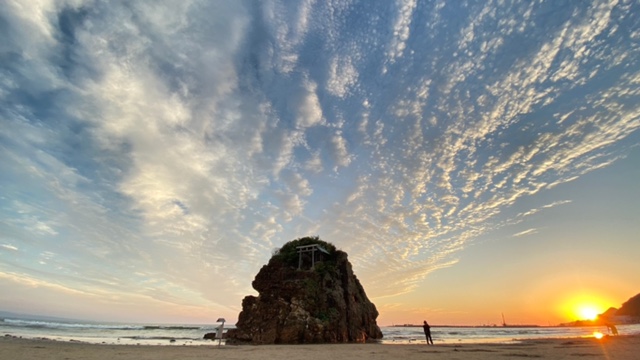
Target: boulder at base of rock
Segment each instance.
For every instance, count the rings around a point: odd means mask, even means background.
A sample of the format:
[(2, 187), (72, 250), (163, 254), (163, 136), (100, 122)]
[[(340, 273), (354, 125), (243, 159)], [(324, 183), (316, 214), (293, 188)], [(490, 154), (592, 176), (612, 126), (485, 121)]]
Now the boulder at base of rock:
[[(243, 299), (241, 312), (235, 329), (228, 330), (227, 344), (286, 344), (364, 342), (383, 338), (376, 321), (378, 313), (374, 304), (369, 301), (362, 286), (354, 274), (345, 252), (338, 250), (331, 244), (325, 242), (316, 237), (306, 237), (289, 242), (273, 255), (268, 264), (262, 267), (252, 284), (254, 289), (258, 291), (258, 296), (248, 296)], [(320, 245), (306, 252), (300, 258), (298, 246)]]

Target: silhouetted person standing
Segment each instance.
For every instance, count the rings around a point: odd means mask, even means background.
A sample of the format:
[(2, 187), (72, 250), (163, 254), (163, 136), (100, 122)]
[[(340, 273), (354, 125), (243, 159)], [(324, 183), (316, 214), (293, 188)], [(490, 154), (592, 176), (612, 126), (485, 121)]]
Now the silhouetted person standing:
[(426, 338), (427, 344), (429, 344), (433, 345), (433, 342), (431, 334), (430, 327), (426, 320), (425, 319), (423, 327)]

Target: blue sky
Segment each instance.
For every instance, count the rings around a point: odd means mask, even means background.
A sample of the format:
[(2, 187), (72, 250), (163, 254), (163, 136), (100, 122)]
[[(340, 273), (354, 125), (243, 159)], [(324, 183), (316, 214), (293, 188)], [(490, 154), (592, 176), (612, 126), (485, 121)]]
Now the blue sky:
[(418, 321), (425, 317), (441, 322), (472, 323), (497, 322), (502, 310), (524, 321), (564, 320), (553, 308), (559, 288), (607, 297), (614, 307), (640, 291), (630, 274), (638, 274), (640, 176), (640, 42), (639, 3), (632, 1), (559, 2), (431, 1), (52, 1), (9, 2), (0, 9), (0, 306), (6, 310), (103, 319), (173, 322), (212, 322), (219, 316), (236, 319), (243, 296), (255, 293), (250, 282), (275, 249), (291, 239), (316, 234), (348, 253), (357, 275), (381, 313), (381, 323)]

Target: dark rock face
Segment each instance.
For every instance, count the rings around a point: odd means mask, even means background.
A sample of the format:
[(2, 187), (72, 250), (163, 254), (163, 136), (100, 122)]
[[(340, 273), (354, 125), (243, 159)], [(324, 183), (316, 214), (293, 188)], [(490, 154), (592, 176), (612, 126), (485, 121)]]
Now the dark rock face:
[[(243, 299), (241, 312), (235, 329), (228, 330), (227, 343), (232, 344), (250, 343), (258, 344), (342, 343), (347, 342), (363, 342), (382, 338), (382, 334), (376, 323), (378, 313), (374, 304), (369, 301), (363, 288), (354, 274), (346, 253), (335, 249), (333, 245), (323, 242), (316, 237), (299, 239), (288, 243), (260, 270), (252, 284), (260, 296), (248, 296)], [(295, 247), (314, 243), (319, 243), (330, 252), (320, 260), (315, 260), (315, 266), (311, 268), (309, 258), (304, 259), (302, 268), (298, 269), (298, 256)]]
[[(209, 340), (214, 340), (218, 339), (217, 334), (217, 332), (210, 332), (205, 334), (202, 339)], [(227, 335), (227, 332), (223, 332), (222, 335), (221, 339), (226, 339)]]
[(621, 307), (616, 313), (617, 316), (624, 315), (631, 316), (640, 318), (640, 294), (637, 294), (624, 303)]

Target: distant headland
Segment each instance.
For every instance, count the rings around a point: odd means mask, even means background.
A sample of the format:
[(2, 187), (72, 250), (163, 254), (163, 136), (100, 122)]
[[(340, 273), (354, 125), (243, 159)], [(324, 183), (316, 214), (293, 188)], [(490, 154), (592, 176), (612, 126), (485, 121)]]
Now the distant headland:
[[(507, 325), (499, 325), (495, 324), (489, 325), (450, 325), (445, 324), (445, 325), (432, 324), (429, 326), (434, 327), (443, 328), (496, 328), (500, 327), (511, 328), (520, 328), (543, 327), (550, 327), (548, 326), (529, 324)], [(395, 324), (390, 327), (422, 327), (422, 324)]]

